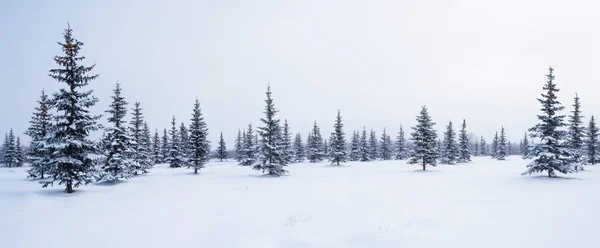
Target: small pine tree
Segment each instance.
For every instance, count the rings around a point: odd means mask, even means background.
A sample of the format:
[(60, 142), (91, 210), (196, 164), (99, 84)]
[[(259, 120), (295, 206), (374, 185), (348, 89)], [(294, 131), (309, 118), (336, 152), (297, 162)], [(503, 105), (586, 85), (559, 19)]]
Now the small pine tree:
[(411, 157), (408, 162), (410, 164), (418, 164), (422, 165), (422, 169), (425, 170), (427, 165), (436, 166), (437, 164), (437, 159), (438, 155), (435, 148), (437, 136), (436, 132), (433, 128), (434, 123), (431, 119), (427, 110), (426, 106), (422, 106), (420, 113), (416, 120), (417, 120), (417, 125), (413, 128), (412, 139), (414, 143), (415, 148), (413, 153)]
[(243, 140), (241, 131), (238, 128), (238, 133), (235, 142), (235, 159), (237, 162), (241, 162), (242, 158)]
[(486, 156), (490, 155), (488, 145), (483, 137), (484, 136), (481, 136), (480, 141), (480, 155), (482, 156)]
[(458, 162), (461, 163), (470, 162), (471, 160), (471, 153), (469, 147), (469, 140), (467, 135), (466, 126), (466, 120), (463, 119), (462, 127), (459, 136), (459, 153)]
[(475, 139), (474, 146), (474, 150), (473, 155), (475, 156), (479, 156), (481, 155), (480, 142), (479, 142), (476, 140)]
[(492, 158), (496, 158), (498, 154), (498, 133), (496, 132), (493, 139), (492, 143), (491, 156)]
[(585, 143), (586, 143), (587, 158), (589, 163), (593, 165), (599, 162), (600, 160), (599, 148), (598, 146), (599, 138), (598, 140), (599, 130), (595, 121), (594, 116), (591, 116), (587, 130)]
[(576, 93), (574, 100), (572, 115), (569, 115), (569, 127), (567, 135), (566, 144), (571, 150), (573, 162), (575, 165), (575, 170), (581, 170), (583, 169), (582, 165), (586, 164), (587, 160), (585, 157), (584, 140), (585, 132), (585, 128), (582, 119), (581, 109), (580, 99)]
[(257, 159), (257, 145), (255, 142), (252, 126), (253, 125), (249, 124), (248, 129), (245, 133), (244, 138), (244, 143), (243, 141), (244, 146), (242, 152), (242, 160), (239, 165), (249, 166), (255, 163)]
[(180, 125), (179, 132), (180, 152), (182, 159), (182, 166), (188, 167), (190, 166), (189, 162), (191, 157), (190, 144), (189, 132), (187, 128), (183, 122)]
[(52, 116), (50, 112), (51, 102), (43, 90), (41, 97), (30, 121), (30, 125), (25, 134), (31, 137), (30, 148), (27, 158), (29, 159), (31, 168), (28, 171), (28, 178), (39, 178), (43, 179), (48, 170), (50, 155), (49, 150), (45, 143), (45, 137), (49, 133), (52, 123)]
[(270, 86), (268, 86), (266, 94), (267, 98), (265, 101), (266, 104), (264, 113), (266, 117), (261, 119), (264, 126), (259, 128), (259, 133), (261, 137), (262, 145), (260, 151), (260, 156), (258, 161), (254, 164), (253, 169), (262, 171), (274, 176), (280, 176), (288, 172), (283, 168), (288, 165), (286, 159), (284, 156), (284, 149), (282, 145), (283, 141), (280, 124), (279, 124), (280, 120), (276, 118), (276, 113), (278, 112), (275, 107), (271, 94)]
[(132, 158), (137, 164), (134, 169), (135, 170), (134, 174), (143, 173), (147, 173), (153, 164), (151, 160), (151, 152), (148, 147), (148, 142), (144, 128), (144, 118), (141, 107), (139, 102), (135, 102), (132, 114), (132, 118), (130, 122), (129, 132), (131, 136), (132, 140), (132, 151), (133, 149)]
[(323, 139), (321, 135), (320, 130), (318, 126), (316, 121), (315, 120), (313, 127), (312, 132), (311, 132), (307, 141), (307, 154), (308, 160), (312, 163), (314, 163), (322, 161), (324, 157), (323, 148)]
[(113, 125), (105, 129), (103, 144), (104, 154), (105, 158), (99, 174), (97, 176), (97, 181), (116, 181), (120, 179), (127, 179), (133, 176), (139, 166), (138, 162), (133, 158), (135, 151), (133, 148), (135, 144), (126, 127), (124, 119), (127, 111), (126, 107), (127, 103), (121, 95), (121, 89), (118, 82), (115, 87), (110, 108), (106, 111), (110, 116), (107, 121)]
[(369, 142), (368, 142), (366, 129), (364, 126), (362, 133), (360, 141), (360, 160), (363, 161), (370, 161), (371, 157), (370, 155)]
[(557, 113), (565, 109), (558, 100), (556, 94), (559, 90), (554, 82), (553, 68), (550, 66), (547, 83), (543, 86), (545, 91), (538, 100), (542, 106), (542, 114), (538, 115), (539, 123), (530, 130), (532, 137), (540, 139), (540, 143), (537, 143), (530, 152), (530, 156), (534, 157), (533, 161), (527, 165), (527, 170), (522, 174), (529, 174), (546, 171), (549, 177), (556, 177), (555, 170), (565, 174), (574, 172), (570, 150), (563, 140), (567, 132), (561, 129), (566, 125), (563, 120), (565, 116)]
[(334, 126), (334, 130), (331, 136), (331, 140), (330, 149), (331, 149), (330, 156), (330, 160), (332, 164), (340, 165), (340, 163), (346, 162), (347, 158), (346, 142), (345, 138), (345, 134), (343, 130), (343, 126), (341, 114), (340, 110), (338, 110), (336, 120)]
[[(502, 125), (500, 136), (497, 143), (497, 152), (495, 158), (499, 160), (505, 160), (508, 154), (507, 142), (505, 133), (505, 129)], [(511, 145), (509, 144), (508, 144), (509, 146)]]
[(380, 157), (379, 154), (379, 149), (378, 139), (374, 130), (371, 130), (370, 133), (369, 139), (368, 152), (369, 160), (376, 160)]
[(284, 122), (282, 134), (282, 141), (283, 157), (286, 162), (286, 164), (289, 164), (293, 162), (293, 150), (291, 136), (289, 125), (286, 118)]
[(22, 167), (25, 161), (24, 156), (21, 145), (20, 141), (20, 137), (16, 137), (15, 148), (15, 153), (16, 167)]
[(521, 153), (523, 157), (523, 159), (527, 158), (530, 150), (530, 146), (527, 132), (525, 132), (524, 135), (522, 142), (521, 149)]
[(161, 150), (161, 154), (162, 160), (161, 158), (162, 163), (168, 163), (169, 159), (170, 150), (170, 146), (168, 133), (166, 128), (164, 128), (163, 131), (162, 141)]
[(390, 136), (386, 134), (386, 130), (384, 127), (383, 132), (381, 138), (381, 144), (380, 151), (381, 159), (384, 160), (388, 160), (392, 159), (392, 145)]
[(396, 144), (396, 160), (403, 160), (409, 157), (407, 156), (409, 155), (404, 133), (403, 128), (401, 125), (398, 134)]
[(159, 164), (163, 163), (163, 159), (161, 151), (161, 142), (158, 131), (156, 128), (154, 135), (152, 145), (152, 157), (154, 164)]
[(352, 140), (351, 138), (350, 153), (350, 160), (353, 161), (357, 161), (361, 160), (361, 149), (360, 136), (358, 132), (358, 131), (355, 130), (353, 133)]
[(451, 120), (446, 127), (446, 131), (444, 134), (444, 139), (442, 145), (442, 151), (440, 159), (440, 164), (455, 164), (457, 161), (459, 153), (459, 149), (456, 143), (456, 135), (454, 131), (452, 125)]
[(294, 152), (293, 151), (294, 158), (294, 162), (300, 162), (304, 161), (305, 156), (304, 147), (302, 142), (302, 138), (300, 133), (297, 133), (295, 137), (293, 146)]
[(217, 157), (221, 162), (225, 159), (226, 161), (227, 157), (227, 151), (226, 144), (223, 138), (223, 134), (221, 131), (220, 136), (219, 145), (216, 153)]
[[(189, 152), (189, 161), (186, 167), (194, 169), (194, 174), (197, 174), (200, 169), (204, 168), (205, 163), (209, 161), (210, 147), (210, 143), (208, 139), (208, 128), (201, 111), (200, 104), (198, 99), (196, 99), (192, 113), (192, 115), (189, 133), (189, 137), (187, 141), (187, 148)], [(226, 158), (226, 153), (225, 142), (223, 141), (222, 144), (222, 149), (224, 150), (225, 154), (224, 158)], [(221, 140), (223, 140), (222, 135), (221, 132)], [(187, 132), (187, 128), (185, 131)]]
[(169, 148), (169, 152), (167, 160), (171, 168), (178, 168), (182, 166), (183, 164), (183, 157), (182, 159), (180, 144), (181, 146), (180, 138), (181, 136), (177, 128), (176, 124), (176, 120), (174, 116), (173, 116), (171, 124), (172, 125), (169, 135), (170, 133)]

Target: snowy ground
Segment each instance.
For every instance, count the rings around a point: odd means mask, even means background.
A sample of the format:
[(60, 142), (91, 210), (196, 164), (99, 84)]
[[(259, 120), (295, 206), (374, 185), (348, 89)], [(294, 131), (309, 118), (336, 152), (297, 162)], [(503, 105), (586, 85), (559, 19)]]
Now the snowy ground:
[(147, 175), (134, 178), (116, 185), (88, 185), (69, 195), (62, 193), (62, 187), (43, 189), (35, 182), (25, 179), (25, 169), (0, 168), (0, 247), (11, 248), (42, 247), (46, 248), (183, 247), (342, 247), (545, 247), (600, 247), (596, 236), (600, 219), (600, 169), (588, 166), (588, 171), (560, 179), (520, 175), (526, 161), (513, 157), (503, 162), (477, 157), (474, 163), (455, 166), (442, 165), (427, 172), (415, 171), (419, 166), (406, 165), (404, 161), (392, 161), (365, 163), (350, 163), (345, 167), (331, 167), (326, 164), (296, 164), (289, 166), (292, 175), (278, 178), (265, 177), (258, 172), (231, 162), (213, 162), (199, 175), (191, 175), (187, 169), (170, 169), (160, 166)]

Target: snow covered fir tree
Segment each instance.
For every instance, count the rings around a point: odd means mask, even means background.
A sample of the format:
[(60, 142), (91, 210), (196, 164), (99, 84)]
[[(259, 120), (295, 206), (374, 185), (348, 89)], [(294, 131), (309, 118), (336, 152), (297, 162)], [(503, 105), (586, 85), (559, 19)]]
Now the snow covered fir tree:
[(181, 150), (180, 133), (176, 125), (176, 119), (173, 115), (171, 125), (171, 129), (169, 134), (170, 138), (168, 145), (169, 150), (168, 151), (167, 161), (171, 168), (178, 168), (183, 166), (184, 162), (184, 158), (182, 157)]
[(425, 171), (427, 165), (433, 166), (437, 166), (437, 162), (438, 154), (436, 150), (436, 146), (437, 134), (433, 127), (435, 124), (432, 120), (429, 114), (426, 106), (423, 105), (419, 115), (416, 119), (418, 124), (413, 129), (413, 133), (411, 133), (413, 144), (414, 142), (414, 151), (408, 162), (410, 164), (418, 164), (422, 166), (422, 170)]
[(371, 130), (370, 132), (368, 150), (368, 154), (369, 160), (377, 160), (379, 157), (379, 148), (378, 139), (374, 130)]
[(281, 142), (282, 142), (283, 155), (284, 159), (286, 161), (286, 165), (294, 162), (293, 155), (293, 151), (292, 142), (289, 124), (288, 125), (287, 118), (284, 122), (282, 133), (282, 138)]
[[(471, 151), (469, 148), (469, 139), (467, 133), (467, 129), (466, 120), (463, 119), (463, 121), (461, 129), (459, 136), (459, 152), (458, 161), (459, 163), (463, 163), (470, 162), (471, 160)], [(478, 147), (476, 141), (474, 146)]]
[(54, 60), (60, 68), (50, 70), (50, 76), (59, 83), (63, 83), (65, 87), (53, 94), (52, 107), (56, 112), (50, 133), (46, 136), (46, 143), (52, 154), (48, 163), (48, 176), (40, 181), (43, 187), (55, 184), (64, 185), (66, 193), (73, 193), (75, 188), (92, 182), (94, 171), (97, 151), (94, 142), (89, 139), (89, 133), (99, 129), (97, 122), (100, 116), (90, 115), (90, 108), (96, 104), (98, 99), (93, 96), (93, 90), (85, 90), (86, 86), (99, 76), (92, 73), (94, 65), (87, 67), (82, 64), (85, 58), (79, 55), (83, 43), (73, 38), (73, 30), (68, 26), (63, 35), (65, 40), (59, 44), (64, 52), (64, 56), (55, 56)]
[(396, 140), (395, 160), (403, 160), (408, 158), (409, 154), (406, 139), (405, 141), (405, 136), (402, 125), (400, 127)]
[[(209, 161), (210, 147), (210, 143), (208, 139), (208, 128), (201, 111), (200, 104), (198, 99), (196, 99), (192, 113), (191, 123), (189, 130), (189, 136), (187, 148), (189, 153), (189, 163), (186, 167), (194, 169), (194, 174), (197, 174), (200, 169), (204, 168), (205, 164)], [(226, 150), (224, 140), (222, 144), (224, 150)], [(175, 123), (173, 118), (173, 125)], [(221, 138), (222, 140), (222, 133)]]
[(585, 144), (587, 155), (587, 162), (593, 165), (600, 161), (599, 144), (599, 138), (598, 140), (599, 131), (593, 115), (592, 115), (589, 122), (587, 129), (586, 135)]
[(559, 101), (556, 94), (559, 90), (554, 82), (553, 68), (551, 66), (547, 75), (547, 82), (543, 88), (544, 92), (538, 100), (542, 106), (542, 113), (537, 115), (539, 123), (529, 130), (531, 137), (540, 139), (540, 142), (535, 144), (529, 154), (533, 160), (527, 165), (527, 169), (523, 174), (541, 173), (546, 172), (549, 177), (556, 177), (556, 172), (567, 174), (575, 171), (571, 153), (569, 148), (565, 141), (566, 131), (562, 129), (566, 126), (563, 120), (565, 116), (559, 114), (564, 108)]
[(354, 130), (353, 133), (351, 140), (350, 145), (349, 159), (352, 161), (359, 161), (361, 158), (361, 150), (360, 136), (358, 132), (359, 131)]
[(307, 139), (306, 151), (306, 155), (309, 161), (312, 163), (320, 162), (324, 159), (325, 155), (323, 151), (323, 139), (319, 128), (315, 120), (312, 130)]
[(243, 143), (243, 148), (241, 152), (241, 158), (240, 165), (249, 166), (253, 165), (256, 162), (258, 154), (257, 153), (258, 147), (257, 142), (255, 142), (254, 134), (253, 131), (252, 126), (250, 123), (247, 130), (244, 133), (243, 138), (244, 136)]
[(11, 168), (12, 167), (19, 167), (21, 164), (19, 160), (20, 155), (19, 153), (20, 151), (19, 144), (17, 144), (17, 138), (15, 137), (13, 129), (11, 128), (8, 134), (5, 135), (5, 140), (3, 145), (2, 154), (2, 164), (7, 167)]
[(279, 176), (286, 174), (288, 172), (284, 168), (287, 164), (284, 155), (284, 149), (282, 145), (282, 137), (280, 123), (279, 125), (280, 120), (276, 118), (277, 111), (274, 104), (271, 94), (270, 86), (268, 86), (266, 94), (267, 98), (265, 101), (266, 104), (264, 113), (265, 117), (260, 119), (264, 126), (259, 127), (259, 134), (261, 138), (261, 145), (259, 158), (254, 164), (253, 169), (268, 173), (268, 175)]
[(293, 161), (297, 163), (300, 162), (304, 161), (305, 156), (305, 152), (303, 143), (302, 138), (300, 133), (297, 133), (294, 139), (293, 150)]
[(442, 144), (442, 149), (440, 157), (440, 164), (449, 164), (451, 165), (456, 163), (458, 159), (459, 154), (459, 150), (456, 141), (456, 135), (453, 129), (451, 120), (446, 127), (446, 131), (444, 134), (444, 138)]
[(140, 102), (135, 102), (132, 111), (132, 118), (130, 122), (129, 132), (131, 137), (132, 147), (132, 156), (135, 163), (134, 174), (143, 173), (147, 173), (154, 164), (149, 146), (150, 139), (147, 137), (149, 130), (145, 130), (144, 122), (144, 118), (140, 104)]
[(223, 137), (223, 133), (221, 132), (220, 134), (219, 145), (216, 152), (216, 156), (222, 163), (222, 161), (227, 159), (227, 150), (225, 141)]
[(28, 178), (38, 178), (43, 179), (46, 174), (50, 157), (50, 152), (45, 143), (45, 137), (50, 132), (50, 128), (52, 124), (52, 114), (50, 113), (51, 101), (43, 90), (37, 103), (38, 105), (35, 109), (30, 121), (29, 120), (30, 125), (25, 133), (31, 138), (30, 146), (30, 150), (27, 156), (30, 162), (30, 168), (28, 171)]
[(569, 124), (567, 136), (567, 145), (571, 150), (573, 162), (576, 170), (581, 170), (583, 169), (582, 165), (586, 164), (587, 162), (584, 145), (585, 128), (582, 119), (585, 116), (582, 116), (581, 109), (580, 98), (576, 93), (574, 100), (573, 109), (571, 112), (572, 114), (568, 116), (569, 118)]
[(388, 160), (392, 159), (392, 150), (393, 152), (391, 137), (389, 136), (384, 128), (381, 138), (380, 147), (380, 156), (381, 160)]
[(237, 162), (241, 162), (242, 157), (243, 141), (243, 137), (241, 132), (238, 128), (237, 138), (236, 136), (234, 148), (235, 154), (235, 159)]
[(501, 160), (505, 160), (508, 154), (509, 154), (508, 150), (507, 145), (505, 130), (504, 126), (502, 126), (501, 129), (500, 135), (497, 142), (497, 151), (495, 157), (496, 159)]
[(336, 120), (334, 126), (334, 130), (331, 136), (330, 147), (331, 150), (329, 159), (331, 163), (339, 166), (341, 162), (342, 163), (346, 162), (347, 158), (347, 149), (346, 145), (345, 134), (343, 130), (343, 126), (341, 113), (338, 109)]

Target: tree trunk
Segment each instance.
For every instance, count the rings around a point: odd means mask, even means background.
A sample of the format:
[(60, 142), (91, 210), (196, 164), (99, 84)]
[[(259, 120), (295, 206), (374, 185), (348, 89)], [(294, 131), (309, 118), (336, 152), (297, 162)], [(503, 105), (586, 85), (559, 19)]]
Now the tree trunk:
[(339, 159), (337, 162), (336, 160), (338, 167), (340, 164)]
[(196, 168), (195, 167), (194, 174), (197, 174), (198, 169)]
[(70, 182), (67, 182), (65, 192), (71, 194), (69, 193), (73, 193), (72, 182), (68, 181)]
[(41, 175), (41, 179), (44, 179), (44, 174), (42, 170)]

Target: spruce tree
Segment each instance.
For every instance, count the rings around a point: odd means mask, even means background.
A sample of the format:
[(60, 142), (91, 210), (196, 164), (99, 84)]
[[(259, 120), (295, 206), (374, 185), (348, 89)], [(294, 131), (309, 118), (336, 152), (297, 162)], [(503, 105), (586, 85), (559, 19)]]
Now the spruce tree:
[(286, 162), (286, 164), (289, 164), (293, 162), (293, 150), (291, 136), (290, 129), (287, 120), (287, 118), (284, 122), (282, 133), (282, 141), (283, 157)]
[(340, 110), (338, 110), (336, 120), (334, 126), (334, 130), (331, 135), (330, 146), (331, 151), (330, 154), (330, 160), (332, 164), (340, 165), (340, 163), (346, 162), (347, 158), (347, 152), (346, 145), (345, 134), (343, 130), (343, 126), (341, 114)]
[(444, 134), (444, 139), (442, 145), (442, 153), (440, 159), (440, 164), (451, 164), (451, 165), (456, 163), (459, 157), (459, 149), (456, 143), (456, 135), (454, 131), (452, 125), (451, 120), (446, 127), (446, 131)]
[(75, 188), (83, 184), (87, 184), (92, 181), (95, 164), (95, 159), (96, 148), (95, 143), (88, 139), (89, 133), (99, 129), (96, 122), (101, 117), (91, 115), (90, 110), (99, 100), (92, 95), (92, 90), (87, 91), (83, 90), (90, 82), (97, 78), (97, 74), (91, 75), (94, 65), (87, 67), (81, 64), (85, 57), (78, 55), (84, 43), (72, 38), (72, 28), (66, 27), (64, 35), (64, 42), (59, 42), (65, 55), (53, 57), (60, 68), (50, 70), (50, 76), (59, 83), (64, 83), (66, 87), (61, 89), (53, 95), (53, 107), (56, 111), (52, 130), (47, 137), (46, 142), (52, 154), (49, 163), (48, 177), (41, 181), (42, 187), (46, 187), (56, 182), (60, 185), (64, 184), (66, 193), (73, 193)]
[(244, 146), (242, 152), (242, 160), (240, 163), (240, 165), (248, 166), (252, 165), (256, 162), (257, 158), (257, 145), (255, 142), (252, 126), (250, 123), (244, 137), (244, 143), (243, 141)]
[(147, 122), (144, 122), (143, 128), (142, 131), (143, 137), (142, 135), (143, 146), (147, 156), (142, 164), (142, 171), (145, 173), (156, 164), (154, 161), (153, 157), (152, 148), (153, 148), (151, 132)]
[(359, 132), (355, 130), (353, 133), (352, 140), (351, 138), (350, 153), (350, 160), (353, 161), (357, 161), (361, 160), (361, 148), (360, 137), (358, 133)]
[(581, 165), (586, 164), (587, 160), (585, 157), (584, 141), (585, 133), (585, 128), (582, 119), (581, 109), (580, 99), (576, 93), (574, 100), (572, 115), (569, 115), (569, 127), (566, 142), (567, 145), (571, 150), (573, 161), (571, 162), (575, 163), (575, 169), (578, 170), (583, 169)]
[(183, 122), (180, 125), (179, 132), (180, 152), (182, 159), (182, 166), (188, 167), (190, 166), (189, 162), (191, 158), (190, 143), (189, 133), (187, 128)]
[(363, 161), (370, 161), (371, 157), (370, 155), (369, 142), (367, 138), (367, 134), (366, 129), (367, 128), (363, 127), (362, 136), (361, 134), (360, 141), (360, 160)]
[(512, 155), (513, 147), (512, 143), (509, 140), (506, 147), (507, 147), (506, 151), (507, 149), (507, 156), (508, 156)]
[(459, 153), (458, 162), (461, 163), (470, 162), (471, 160), (471, 153), (469, 147), (469, 140), (467, 135), (466, 126), (466, 120), (463, 119), (462, 127), (459, 136)]
[(238, 133), (235, 142), (235, 160), (238, 162), (240, 162), (242, 158), (242, 153), (243, 145), (242, 141), (243, 141), (242, 135), (240, 130), (238, 128)]
[(97, 181), (115, 181), (121, 179), (128, 179), (136, 172), (139, 167), (139, 163), (132, 158), (135, 152), (133, 148), (135, 144), (125, 125), (126, 107), (128, 103), (125, 100), (121, 95), (121, 88), (119, 83), (117, 83), (112, 97), (112, 102), (109, 109), (105, 112), (109, 114), (108, 122), (113, 126), (105, 128), (105, 132), (104, 139), (102, 143), (105, 158), (101, 167), (100, 172), (97, 176)]
[(303, 145), (301, 135), (300, 133), (297, 133), (294, 140), (294, 161), (296, 162), (300, 162), (304, 161), (305, 154)]
[(169, 146), (169, 151), (168, 155), (167, 160), (171, 168), (178, 168), (182, 166), (183, 162), (183, 157), (182, 159), (180, 144), (181, 146), (180, 138), (181, 136), (179, 130), (177, 129), (175, 116), (173, 116), (171, 124), (172, 125), (169, 135), (170, 133), (170, 138), (168, 148)]
[(369, 159), (372, 160), (376, 160), (380, 157), (379, 154), (379, 148), (378, 139), (374, 130), (372, 130), (370, 131), (369, 142), (369, 147), (368, 145), (369, 153)]
[(316, 121), (315, 120), (313, 127), (312, 132), (311, 132), (308, 140), (307, 141), (307, 149), (306, 147), (308, 160), (312, 163), (319, 162), (323, 160), (325, 154), (323, 152), (323, 139), (321, 135), (320, 130), (318, 126)]
[(329, 141), (326, 139), (324, 139), (323, 144), (322, 150), (321, 151), (323, 155), (323, 158), (329, 157), (330, 154), (328, 153), (330, 152), (329, 147)]
[(284, 156), (284, 152), (282, 132), (279, 122), (281, 121), (275, 117), (277, 112), (271, 94), (270, 86), (268, 86), (266, 94), (267, 99), (265, 101), (266, 104), (264, 113), (266, 117), (261, 119), (261, 121), (265, 126), (259, 127), (259, 132), (261, 139), (261, 146), (259, 160), (254, 165), (253, 169), (262, 171), (274, 176), (280, 176), (288, 172), (283, 168), (288, 165), (286, 159)]
[(436, 166), (437, 162), (438, 155), (436, 151), (436, 144), (437, 136), (436, 132), (433, 128), (434, 123), (431, 119), (427, 110), (426, 106), (422, 106), (419, 116), (415, 119), (418, 121), (416, 126), (411, 129), (415, 132), (411, 133), (414, 146), (414, 151), (411, 157), (408, 162), (410, 164), (418, 164), (422, 165), (422, 169), (425, 170), (427, 165)]
[(392, 145), (390, 136), (386, 134), (386, 130), (384, 127), (383, 131), (380, 144), (381, 144), (380, 149), (380, 156), (382, 160), (388, 160), (392, 159)]
[(2, 162), (1, 162), (5, 167), (9, 167), (9, 164), (12, 159), (11, 160), (11, 155), (9, 155), (11, 152), (11, 144), (9, 138), (9, 134), (7, 133), (6, 132), (4, 142), (1, 148), (2, 148), (1, 151), (2, 156), (1, 158)]
[(598, 141), (599, 130), (597, 126), (595, 121), (594, 116), (591, 116), (587, 130), (585, 144), (586, 142), (587, 159), (589, 163), (593, 165), (594, 164), (598, 163), (600, 161), (600, 157), (598, 144), (599, 140)]
[(142, 113), (142, 109), (139, 102), (135, 102), (132, 111), (132, 118), (130, 122), (129, 132), (132, 139), (132, 158), (137, 164), (134, 169), (135, 170), (134, 174), (143, 173), (147, 173), (149, 169), (152, 165), (150, 151), (147, 146), (146, 135), (144, 128), (144, 118)]
[(166, 128), (163, 129), (163, 134), (161, 140), (162, 140), (161, 151), (161, 158), (162, 156), (161, 162), (164, 163), (168, 163), (169, 159), (170, 150), (170, 146), (168, 133)]
[(22, 167), (25, 161), (24, 155), (22, 149), (20, 141), (20, 137), (16, 137), (15, 148), (15, 153), (16, 167)]
[(38, 101), (38, 105), (35, 109), (30, 121), (30, 126), (25, 133), (31, 138), (30, 146), (30, 150), (27, 157), (29, 159), (31, 168), (28, 171), (28, 178), (39, 178), (43, 179), (48, 170), (50, 155), (49, 150), (46, 146), (45, 139), (49, 132), (52, 124), (52, 116), (50, 112), (51, 102), (43, 90), (42, 95)]
[(152, 144), (152, 157), (154, 164), (159, 164), (163, 163), (163, 159), (161, 149), (161, 140), (157, 129), (155, 129), (155, 131)]
[[(210, 149), (210, 143), (208, 139), (208, 128), (201, 111), (200, 104), (198, 99), (196, 99), (194, 105), (189, 131), (189, 136), (186, 147), (187, 147), (189, 154), (189, 162), (187, 165), (188, 168), (194, 168), (194, 174), (197, 174), (200, 169), (204, 168), (205, 163), (209, 161)], [(225, 143), (223, 140), (222, 144), (222, 148), (225, 153), (226, 158), (226, 152)], [(221, 134), (221, 141), (222, 139), (222, 132)], [(187, 134), (187, 129), (185, 131)]]
[(480, 141), (480, 155), (482, 156), (486, 156), (490, 155), (489, 153), (489, 149), (487, 144), (483, 136), (481, 136)]
[(409, 154), (408, 151), (407, 144), (405, 139), (405, 135), (402, 126), (400, 126), (400, 130), (399, 130), (396, 142), (396, 160), (402, 160), (407, 159)]
[(505, 160), (508, 154), (507, 142), (506, 138), (505, 129), (502, 125), (500, 136), (497, 143), (497, 152), (495, 158), (499, 160)]
[(492, 158), (496, 158), (498, 154), (498, 133), (496, 132), (493, 139), (491, 149), (491, 154), (490, 154)]
[(221, 131), (220, 136), (219, 145), (216, 154), (217, 158), (222, 162), (225, 158), (226, 161), (227, 157), (227, 151), (226, 144), (223, 138), (223, 134)]
[(474, 146), (474, 151), (473, 156), (480, 156), (481, 152), (480, 146), (480, 142), (476, 140), (475, 139)]
[(559, 90), (554, 82), (553, 68), (550, 66), (547, 81), (543, 88), (544, 92), (538, 100), (542, 106), (542, 114), (537, 116), (540, 122), (529, 130), (532, 137), (540, 139), (540, 142), (535, 144), (529, 154), (535, 158), (527, 166), (528, 169), (522, 174), (530, 174), (540, 172), (547, 172), (549, 177), (556, 177), (556, 171), (566, 174), (574, 172), (570, 150), (564, 141), (567, 132), (561, 129), (566, 125), (563, 120), (565, 116), (559, 114), (564, 108), (558, 100), (556, 94)]
[(522, 142), (522, 148), (521, 153), (524, 159), (527, 158), (530, 150), (530, 146), (528, 136), (526, 131), (524, 134), (524, 136)]

